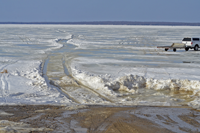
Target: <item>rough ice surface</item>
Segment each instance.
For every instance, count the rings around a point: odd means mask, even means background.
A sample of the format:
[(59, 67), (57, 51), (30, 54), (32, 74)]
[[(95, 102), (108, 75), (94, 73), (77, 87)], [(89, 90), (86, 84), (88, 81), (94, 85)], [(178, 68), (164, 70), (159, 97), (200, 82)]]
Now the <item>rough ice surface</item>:
[[(196, 36), (200, 34), (199, 27), (179, 26), (111, 26), (102, 25), (98, 26), (92, 25), (0, 25), (1, 30), (0, 37), (0, 73), (1, 84), (0, 93), (0, 102), (2, 105), (7, 104), (74, 104), (78, 102), (82, 104), (95, 104), (99, 103), (104, 104), (141, 105), (162, 105), (166, 106), (177, 105), (180, 103), (187, 104), (195, 108), (200, 108), (200, 102), (199, 98), (200, 90), (200, 74), (199, 70), (200, 66), (199, 55), (199, 51), (190, 50), (186, 52), (182, 49), (175, 52), (169, 50), (167, 52), (162, 49), (157, 49), (157, 45), (170, 45), (173, 43), (180, 43), (183, 38), (189, 36)], [(59, 85), (65, 92), (60, 91)]]

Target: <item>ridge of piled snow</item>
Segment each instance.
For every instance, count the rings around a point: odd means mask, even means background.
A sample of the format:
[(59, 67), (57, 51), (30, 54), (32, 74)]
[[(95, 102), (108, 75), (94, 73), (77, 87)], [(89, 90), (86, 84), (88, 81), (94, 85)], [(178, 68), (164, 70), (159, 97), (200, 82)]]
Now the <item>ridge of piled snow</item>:
[(73, 73), (73, 77), (84, 85), (96, 90), (102, 89), (104, 92), (110, 95), (115, 95), (115, 94), (112, 89), (110, 89), (107, 87), (105, 87), (105, 81), (106, 83), (105, 79), (100, 77), (91, 75), (87, 75), (86, 73), (79, 70), (78, 70), (71, 68), (74, 73)]
[[(146, 78), (143, 76), (134, 75), (130, 74), (114, 79), (110, 78), (110, 76), (106, 76), (91, 74), (88, 72), (84, 72), (80, 70), (79, 71), (76, 67), (72, 67), (71, 69), (73, 77), (78, 81), (84, 85), (96, 90), (100, 91), (105, 94), (105, 93), (112, 96), (121, 96), (121, 94), (118, 94), (114, 91), (125, 91), (129, 93), (134, 94), (138, 93), (138, 89), (143, 88), (149, 89), (152, 90), (159, 90), (184, 91), (188, 91), (193, 92), (193, 96), (200, 96), (200, 81), (196, 80), (178, 79), (169, 79), (163, 80), (165, 79)], [(193, 107), (196, 108), (200, 108), (200, 102), (199, 98), (196, 98), (196, 99), (188, 103), (188, 105)]]
[(136, 75), (126, 75), (128, 76), (124, 76), (115, 80), (116, 81), (106, 83), (106, 85), (104, 85), (113, 90), (125, 91), (133, 93), (135, 93), (138, 88), (142, 88), (146, 86), (145, 85), (146, 81), (144, 77)]
[(198, 94), (199, 93), (196, 93), (200, 91), (200, 81), (196, 80), (180, 79), (166, 79), (168, 80), (151, 78), (146, 78), (143, 76), (133, 75), (131, 74), (120, 77), (113, 80), (114, 79), (109, 78), (109, 76), (103, 76), (91, 74), (87, 72), (84, 72), (80, 70), (76, 69), (76, 67), (72, 67), (74, 68), (71, 68), (73, 75), (73, 77), (85, 85), (89, 86), (95, 89), (97, 89), (108, 88), (110, 93), (113, 90), (120, 90), (130, 92), (134, 92), (135, 89), (142, 88), (144, 87), (148, 89), (159, 90), (173, 90), (177, 89), (183, 91), (193, 91), (194, 94)]

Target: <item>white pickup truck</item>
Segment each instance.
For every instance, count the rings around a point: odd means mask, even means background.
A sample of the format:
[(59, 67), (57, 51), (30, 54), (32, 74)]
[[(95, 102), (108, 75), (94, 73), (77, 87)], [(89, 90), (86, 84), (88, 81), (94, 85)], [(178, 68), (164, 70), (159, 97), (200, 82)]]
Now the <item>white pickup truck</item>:
[(190, 49), (195, 49), (193, 50), (198, 51), (198, 49), (200, 45), (200, 38), (193, 38), (189, 37), (187, 38), (183, 38), (182, 43), (186, 45), (185, 46), (186, 48), (184, 49), (188, 49), (186, 51)]
[(200, 46), (200, 38), (196, 38), (186, 37), (188, 38), (183, 38), (182, 43), (174, 43), (170, 46), (157, 46), (157, 48), (164, 48), (166, 52), (167, 51), (170, 49), (173, 49), (174, 52), (176, 52), (176, 49), (185, 49), (185, 51), (188, 51), (190, 49), (195, 49), (193, 50), (198, 51), (198, 49)]

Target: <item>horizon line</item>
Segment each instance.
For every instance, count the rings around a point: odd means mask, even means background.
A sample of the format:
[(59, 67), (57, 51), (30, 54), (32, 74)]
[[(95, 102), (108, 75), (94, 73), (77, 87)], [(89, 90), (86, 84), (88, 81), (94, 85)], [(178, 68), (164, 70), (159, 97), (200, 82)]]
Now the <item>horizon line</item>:
[(18, 22), (6, 21), (8, 22), (4, 21), (6, 22), (0, 22), (0, 24), (64, 24), (62, 25), (67, 24), (65, 25), (70, 24), (74, 24), (78, 25), (76, 24), (91, 25), (170, 25), (174, 26), (172, 25), (179, 26), (200, 26), (200, 22), (172, 22), (162, 21), (163, 22), (156, 21), (158, 22), (154, 21), (82, 21), (66, 22), (56, 22), (50, 21), (46, 22), (44, 21), (23, 22)]

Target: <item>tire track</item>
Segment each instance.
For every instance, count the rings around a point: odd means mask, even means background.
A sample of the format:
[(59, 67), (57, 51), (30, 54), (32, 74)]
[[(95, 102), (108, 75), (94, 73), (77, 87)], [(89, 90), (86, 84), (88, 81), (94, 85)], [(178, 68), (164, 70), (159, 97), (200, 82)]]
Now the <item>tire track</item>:
[(77, 103), (76, 101), (72, 99), (69, 95), (58, 88), (58, 87), (51, 83), (47, 75), (47, 68), (49, 61), (50, 60), (48, 56), (47, 55), (46, 60), (45, 58), (41, 66), (42, 70), (41, 68), (42, 72), (42, 76), (44, 77), (46, 84), (47, 82), (47, 86), (49, 86), (54, 85), (59, 92), (69, 99)]
[(3, 90), (2, 86), (3, 82), (2, 80), (3, 76), (3, 74), (1, 74), (0, 80), (1, 78), (0, 85), (1, 97), (5, 96), (2, 94), (4, 93)]
[(3, 79), (4, 77), (2, 73), (1, 80), (1, 87), (2, 93), (2, 97), (4, 100), (4, 102), (6, 102), (5, 93), (4, 88), (5, 90), (5, 84)]
[(5, 68), (10, 65), (13, 64), (17, 63), (19, 60), (16, 60), (18, 61), (7, 63), (9, 64), (4, 65), (0, 68), (0, 72), (2, 72), (4, 68)]
[(1, 79), (1, 88), (2, 96), (5, 102), (6, 104), (7, 102), (7, 97), (9, 94), (8, 86), (7, 77), (5, 77), (9, 74), (2, 74)]
[(5, 90), (6, 88), (6, 96), (9, 96), (10, 92), (10, 83), (8, 81), (9, 74), (5, 74), (4, 78), (5, 80), (4, 79), (5, 83), (5, 88), (6, 86)]
[[(0, 90), (2, 97), (3, 100), (4, 98), (4, 102), (7, 103), (7, 97), (9, 96), (10, 92), (10, 84), (8, 82), (9, 73), (1, 73), (1, 78), (0, 76), (1, 79)], [(9, 62), (8, 64), (1, 66), (0, 71), (1, 72), (7, 69), (4, 69), (10, 65), (17, 63), (19, 60), (17, 60), (13, 62)]]
[[(43, 62), (42, 68), (43, 74), (43, 78), (44, 76), (47, 83), (49, 82), (52, 85), (56, 86), (57, 90), (68, 97), (67, 98), (71, 100), (76, 103), (81, 104), (98, 104), (102, 102), (103, 103), (112, 103), (112, 101), (91, 89), (86, 86), (84, 86), (72, 77), (70, 67), (67, 65), (70, 64), (71, 60), (75, 58), (75, 56), (69, 56), (61, 54), (56, 55), (48, 56)], [(64, 80), (62, 82), (62, 77), (64, 77), (65, 76), (69, 78), (69, 82), (68, 79), (66, 84)], [(73, 83), (73, 81), (77, 83), (78, 84), (73, 84)], [(53, 73), (59, 73), (57, 74), (51, 74)], [(72, 82), (72, 83), (70, 83), (70, 79)], [(59, 67), (59, 68), (57, 67), (58, 65)], [(59, 80), (58, 82), (56, 81)]]
[[(72, 75), (71, 74), (71, 70), (70, 72), (68, 68), (70, 67), (66, 67), (65, 57), (63, 55), (62, 59), (62, 63), (64, 70), (65, 74), (76, 81), (80, 86), (81, 88), (86, 90), (96, 95), (100, 98), (105, 101), (107, 101), (111, 103), (115, 103), (113, 101), (106, 97), (102, 95), (96, 91), (84, 85), (78, 81), (74, 79)], [(72, 59), (68, 59), (70, 60), (66, 62), (72, 62), (70, 61), (74, 58), (70, 58)]]

